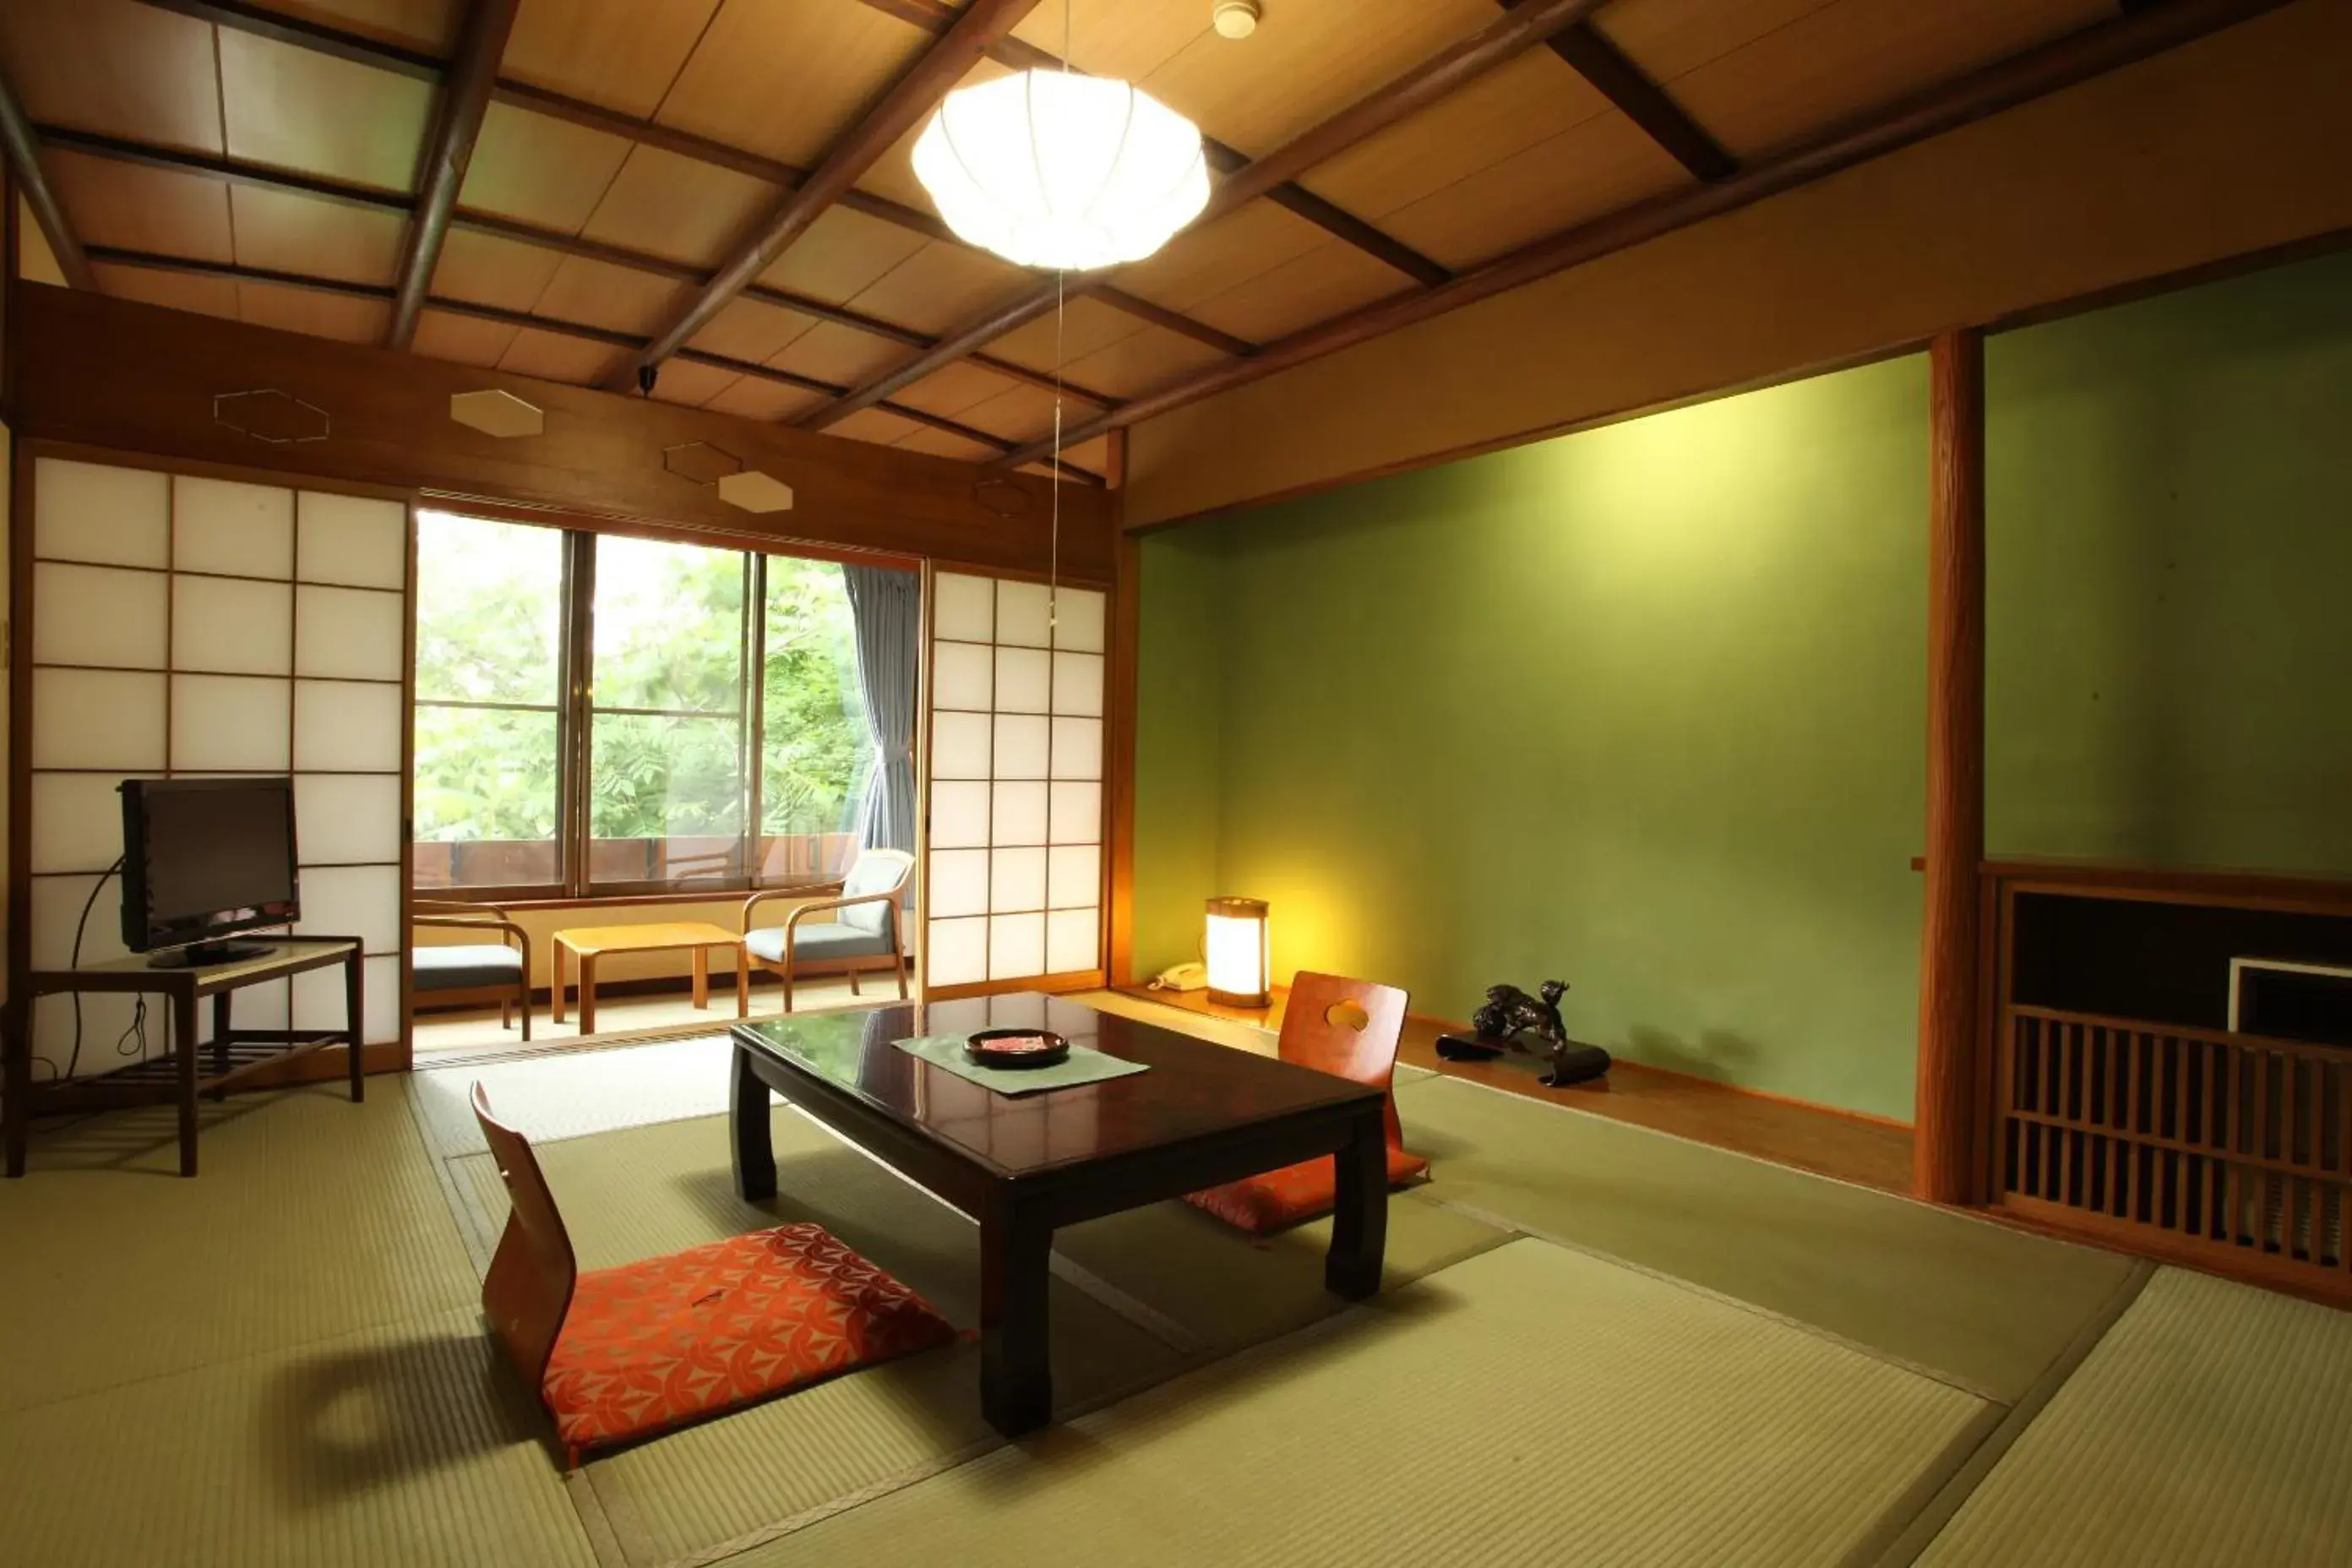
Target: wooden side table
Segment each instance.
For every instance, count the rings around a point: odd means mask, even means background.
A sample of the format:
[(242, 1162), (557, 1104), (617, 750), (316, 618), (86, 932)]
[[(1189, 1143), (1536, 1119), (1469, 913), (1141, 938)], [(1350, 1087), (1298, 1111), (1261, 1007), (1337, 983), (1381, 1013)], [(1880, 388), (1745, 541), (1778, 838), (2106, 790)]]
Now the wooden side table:
[[(348, 1046), (350, 1093), (353, 1102), (363, 1100), (362, 942), (353, 937), (313, 937), (278, 940), (266, 955), (188, 968), (159, 968), (136, 956), (67, 970), (33, 970), (7, 1032), (5, 1130), (7, 1175), (21, 1176), (25, 1172), (30, 1121), (34, 1115), (99, 1107), (177, 1100), (181, 1175), (197, 1174), (196, 1100), (205, 1091), (216, 1098), (264, 1068), (332, 1045)], [(36, 1085), (32, 1080), (31, 1004), (38, 995), (75, 993), (144, 993), (167, 998), (170, 1053), (91, 1079)], [(344, 968), (346, 1025), (337, 1030), (232, 1029), (229, 998), (236, 990), (337, 964)], [(207, 1047), (197, 1040), (197, 1003), (207, 996), (213, 1000), (214, 1037)], [(212, 1069), (205, 1073), (200, 1058), (208, 1054)]]
[(553, 973), (551, 982), (551, 1018), (556, 1024), (566, 1019), (566, 952), (570, 953), (579, 973), (579, 1033), (584, 1037), (594, 1031), (596, 964), (599, 958), (610, 954), (691, 949), (693, 955), (693, 1003), (698, 1008), (707, 1007), (709, 997), (709, 951), (714, 947), (730, 947), (734, 953), (738, 1017), (748, 1017), (748, 971), (742, 935), (709, 923), (688, 921), (567, 929), (555, 931), (552, 940)]

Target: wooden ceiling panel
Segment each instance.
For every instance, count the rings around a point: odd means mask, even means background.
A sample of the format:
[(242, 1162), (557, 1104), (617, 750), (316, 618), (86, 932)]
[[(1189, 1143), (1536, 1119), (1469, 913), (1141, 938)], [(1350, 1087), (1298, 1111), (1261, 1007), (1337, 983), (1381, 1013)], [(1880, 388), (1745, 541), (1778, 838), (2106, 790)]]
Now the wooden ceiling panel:
[(1012, 379), (961, 360), (950, 364), (892, 395), (891, 402), (949, 418), (956, 417), (962, 410), (1003, 393), (1015, 384)]
[(1840, 0), (1672, 82), (1677, 100), (1734, 153), (1747, 159), (1813, 137), (1832, 126), (2114, 14), (2112, 0), (1981, 0), (1969, 5), (1921, 5), (1916, 0)]
[(638, 334), (653, 331), (690, 289), (688, 284), (577, 257), (563, 258), (536, 304), (535, 312), (556, 320)]
[(745, 231), (775, 203), (781, 193), (774, 186), (735, 172), (642, 144), (632, 151), (582, 231), (585, 237), (709, 268), (718, 267)]
[(1091, 296), (1080, 295), (1067, 300), (1057, 333), (1057, 318), (1050, 313), (992, 342), (986, 352), (993, 356), (1050, 374), (1058, 357), (1066, 366), (1148, 329), (1143, 321)]
[(1356, 216), (1373, 221), (1612, 110), (1607, 99), (1548, 48), (1530, 49), (1429, 108), (1339, 155), (1304, 176), (1301, 184)]
[(827, 427), (825, 434), (881, 445), (893, 445), (917, 431), (929, 428), (916, 422), (878, 408), (867, 408), (857, 412)]
[(674, 357), (662, 363), (652, 395), (659, 400), (699, 406), (742, 378), (739, 373)]
[(226, 27), (217, 33), (228, 152), (232, 156), (394, 191), (412, 191), (425, 133), (434, 110), (434, 89), (425, 82)]
[(913, 432), (895, 443), (898, 448), (972, 462), (987, 462), (1002, 455), (997, 448), (947, 431), (918, 426)]
[(1224, 361), (1227, 357), (1217, 349), (1158, 327), (1148, 327), (1068, 363), (1066, 375), (1090, 388), (1118, 396), (1131, 396), (1160, 386), (1183, 374)]
[(755, 363), (765, 363), (817, 323), (813, 317), (740, 297), (731, 301), (712, 321), (689, 340), (689, 346), (705, 352)]
[[(925, 114), (857, 179), (857, 188), (927, 214), (936, 212), (934, 201), (913, 172), (912, 150), (932, 116)], [(1008, 68), (982, 58), (959, 81), (956, 90), (1012, 74)]]
[(1691, 183), (1688, 173), (1627, 118), (1612, 110), (1526, 150), (1398, 211), (1381, 216), (1385, 230), (1450, 268), (1463, 268), (1525, 243)]
[(1834, 4), (1836, 0), (1612, 0), (1594, 20), (1594, 25), (1654, 80), (1666, 83)]
[(431, 53), (446, 55), (454, 52), (465, 0), (259, 0), (268, 9)]
[(1198, 320), (1253, 342), (1265, 342), (1414, 286), (1361, 250), (1333, 238), (1324, 244), (1198, 305), (1191, 313)]
[(841, 305), (930, 241), (905, 228), (837, 206), (827, 209), (761, 277), (771, 286)]
[(764, 363), (804, 376), (852, 387), (906, 360), (913, 351), (883, 339), (835, 323), (819, 321)]
[(746, 375), (709, 400), (704, 406), (745, 418), (767, 421), (782, 421), (796, 418), (826, 402), (824, 395), (756, 377)]
[(590, 218), (632, 151), (633, 144), (620, 138), (494, 102), (488, 109), (459, 199), (462, 206), (575, 234)]
[(236, 262), (244, 266), (368, 284), (390, 285), (394, 280), (405, 220), (398, 214), (328, 202), (287, 192), (239, 186), (229, 191)]
[(1110, 466), (1109, 437), (1103, 435), (1067, 449), (1064, 455), (1066, 462), (1097, 475), (1108, 476)]
[(1204, 132), (1254, 156), (1262, 156), (1496, 20), (1496, 0), (1357, 0), (1352, 4), (1333, 4), (1271, 5), (1255, 34), (1244, 41), (1229, 40), (1207, 30), (1138, 84), (1196, 121)]
[(943, 333), (1012, 295), (1027, 292), (1037, 276), (991, 256), (942, 242), (930, 242), (849, 300), (850, 306), (865, 313), (923, 331)]
[[(1024, 442), (1043, 437), (1051, 432), (1053, 425), (1053, 396), (1049, 392), (1030, 385), (1015, 384), (992, 398), (963, 409), (957, 416), (959, 422), (1003, 438)], [(1065, 423), (1069, 424), (1069, 410), (1066, 404)]]
[(179, 310), (193, 311), (233, 321), (239, 319), (237, 286), (234, 279), (94, 262), (91, 268), (100, 289), (109, 295)]
[(220, 104), (211, 26), (127, 0), (5, 0), (0, 6), (0, 65), (28, 118), (72, 128), (217, 154), (222, 151)]
[(391, 305), (387, 300), (355, 298), (312, 289), (241, 280), (236, 285), (239, 301), (239, 319), (248, 323), (357, 343), (381, 342), (390, 322)]
[(421, 313), (413, 351), (430, 358), (487, 368), (495, 368), (511, 345), (518, 330), (515, 326), (428, 309)]
[(162, 253), (191, 259), (226, 262), (233, 259), (227, 185), (210, 178), (99, 159), (60, 150), (45, 151), (41, 160), (75, 234), (84, 244)]
[(591, 384), (598, 382), (625, 350), (590, 341), (527, 328), (520, 329), (496, 367), (518, 374), (578, 384)]
[(641, 118), (652, 117), (717, 9), (719, 0), (522, 0), (501, 66), (501, 75)]
[(930, 33), (852, 0), (724, 0), (656, 115), (659, 121), (802, 166), (813, 165), (871, 100), (916, 61), (933, 41)]
[(1069, 0), (1068, 47), (1065, 47), (1065, 6), (1048, 2), (1038, 5), (1014, 30), (1015, 37), (1060, 58), (1066, 55), (1081, 70), (1139, 82), (1188, 47), (1211, 34), (1209, 12), (1198, 0)]
[(1328, 238), (1325, 231), (1270, 203), (1258, 200), (1205, 226), (1181, 232), (1153, 256), (1118, 272), (1118, 286), (1169, 309), (1188, 311), (1198, 302), (1230, 289), (1292, 258), (1306, 253)]
[(551, 250), (455, 228), (446, 237), (431, 286), (434, 295), (528, 312), (535, 307), (564, 258)]

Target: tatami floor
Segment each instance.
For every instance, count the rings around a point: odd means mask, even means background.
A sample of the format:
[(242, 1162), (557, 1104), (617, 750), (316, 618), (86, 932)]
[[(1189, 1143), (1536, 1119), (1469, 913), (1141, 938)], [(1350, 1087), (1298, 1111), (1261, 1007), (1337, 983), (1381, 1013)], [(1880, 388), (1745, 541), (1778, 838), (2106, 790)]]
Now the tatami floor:
[[(924, 1292), (961, 1326), (975, 1321), (978, 1254), (971, 1225), (783, 1106), (773, 1109), (781, 1196), (747, 1207), (729, 1184), (722, 1031), (549, 1052), (374, 1079), (362, 1106), (326, 1086), (207, 1105), (204, 1177), (173, 1178), (169, 1110), (123, 1112), (47, 1131), (26, 1180), (0, 1185), (0, 1239), (12, 1266), (0, 1310), (0, 1466), (9, 1497), (0, 1563), (407, 1565), (1289, 1563), (1893, 1565), (2337, 1564), (2351, 1562), (2352, 1316), (2036, 1237), (1588, 1113), (1407, 1069), (1397, 1092), (1408, 1142), (1433, 1158), (1434, 1180), (1393, 1200), (1388, 1289), (1349, 1308), (1319, 1290), (1319, 1226), (1255, 1245), (1180, 1204), (1094, 1222), (1056, 1237), (1054, 1350), (1060, 1425), (1007, 1446), (979, 1420), (971, 1345), (891, 1363), (562, 1473), (537, 1409), (485, 1342), (476, 1296), (505, 1197), (463, 1104), (476, 1079), (533, 1138), (588, 1268), (786, 1219), (815, 1218)], [(1201, 1032), (1246, 1049), (1266, 1043), (1242, 1025), (1205, 1020)]]
[[(713, 985), (708, 1005), (697, 1009), (684, 986), (649, 994), (622, 993), (599, 996), (597, 1015), (597, 1037), (686, 1027), (705, 1022), (719, 1027), (734, 1017), (734, 997), (730, 983)], [(419, 1062), (460, 1056), (467, 1058), (523, 1047), (519, 1026), (502, 1023), (497, 1007), (420, 1011), (414, 1023), (414, 1049)], [(853, 994), (845, 977), (802, 981), (795, 985), (794, 1011), (821, 1010), (896, 999), (896, 985), (886, 976), (861, 978), (862, 996)], [(581, 1037), (576, 1005), (568, 1009), (564, 1022), (554, 1022), (543, 999), (533, 1007), (530, 1047), (576, 1041)], [(774, 1016), (782, 1011), (782, 985), (763, 979), (752, 982), (748, 1002), (751, 1016)]]

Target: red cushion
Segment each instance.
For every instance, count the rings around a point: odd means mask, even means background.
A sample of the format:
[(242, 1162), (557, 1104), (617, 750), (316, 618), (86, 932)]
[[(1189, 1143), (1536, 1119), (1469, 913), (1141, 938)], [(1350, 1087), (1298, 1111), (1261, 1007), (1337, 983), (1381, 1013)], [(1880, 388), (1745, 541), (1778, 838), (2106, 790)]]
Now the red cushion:
[(543, 1379), (542, 1393), (574, 1461), (583, 1449), (623, 1442), (707, 1417), (866, 1364), (949, 1343), (956, 1332), (925, 1300), (814, 1224), (799, 1224), (743, 1235), (663, 1257), (581, 1274)]
[[(1243, 1230), (1260, 1236), (1330, 1212), (1335, 1205), (1335, 1163), (1330, 1157), (1319, 1157), (1186, 1195), (1188, 1201)], [(1386, 1149), (1388, 1179), (1391, 1187), (1403, 1185), (1426, 1173), (1429, 1162), (1391, 1145)]]

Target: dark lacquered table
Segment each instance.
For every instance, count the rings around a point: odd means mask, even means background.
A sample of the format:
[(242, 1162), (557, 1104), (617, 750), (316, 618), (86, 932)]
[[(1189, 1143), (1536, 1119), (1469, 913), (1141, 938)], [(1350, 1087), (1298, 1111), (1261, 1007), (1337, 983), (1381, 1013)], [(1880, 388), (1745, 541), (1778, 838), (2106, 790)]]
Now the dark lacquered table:
[[(1387, 1224), (1383, 1094), (1374, 1088), (1045, 995), (1023, 994), (796, 1016), (736, 1025), (730, 1110), (736, 1191), (749, 1202), (773, 1196), (778, 1184), (768, 1116), (770, 1089), (980, 1224), (982, 1259), (982, 1396), (986, 1419), (1009, 1436), (1046, 1425), (1052, 1406), (1048, 1327), (1048, 1273), (1054, 1229), (1321, 1155), (1336, 1160), (1337, 1208), (1326, 1265), (1327, 1288), (1353, 1300), (1378, 1290)], [(1004, 1026), (1051, 1027), (1080, 1045), (1147, 1066), (1150, 1070), (1081, 1086), (1020, 1096), (1001, 1095), (895, 1047), (909, 1036), (956, 1036)]]

